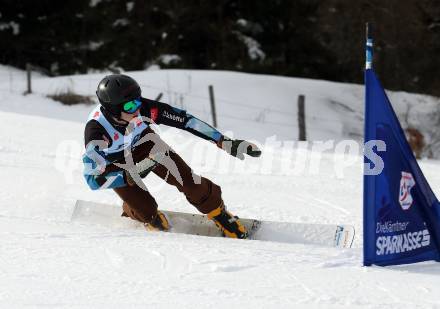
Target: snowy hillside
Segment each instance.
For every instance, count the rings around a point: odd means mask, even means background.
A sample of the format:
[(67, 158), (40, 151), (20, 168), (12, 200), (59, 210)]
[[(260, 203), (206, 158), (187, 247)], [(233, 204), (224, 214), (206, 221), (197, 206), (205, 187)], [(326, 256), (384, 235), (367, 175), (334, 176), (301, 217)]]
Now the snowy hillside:
[[(53, 78), (35, 77), (33, 86), (36, 94), (22, 96), (25, 86), (24, 73), (2, 67), (0, 77), (0, 243), (0, 308), (50, 306), (58, 308), (71, 307), (104, 308), (224, 308), (228, 307), (265, 308), (339, 308), (344, 307), (435, 308), (440, 306), (440, 265), (433, 262), (384, 268), (362, 268), (362, 160), (353, 146), (350, 154), (343, 153), (345, 144), (333, 143), (330, 151), (321, 154), (313, 143), (300, 145), (284, 142), (297, 139), (296, 102), (298, 94), (306, 94), (308, 133), (310, 140), (341, 140), (346, 138), (361, 139), (362, 130), (363, 86), (300, 79), (222, 72), (182, 71), (151, 71), (129, 73), (141, 82), (145, 96), (153, 98), (164, 91), (163, 101), (182, 107), (210, 122), (207, 85), (214, 84), (221, 130), (232, 132), (234, 136), (255, 139), (264, 146), (262, 158), (240, 162), (189, 134), (162, 127), (155, 128), (194, 169), (222, 186), (225, 202), (236, 215), (275, 221), (354, 224), (358, 232), (352, 249), (340, 249), (302, 244), (236, 240), (161, 233), (148, 233), (142, 230), (114, 228), (70, 221), (76, 198), (120, 205), (120, 201), (112, 191), (91, 192), (83, 181), (81, 161), (84, 121), (92, 106), (64, 106), (44, 96), (69, 89), (85, 95), (92, 95), (102, 74)], [(437, 98), (393, 92), (390, 98), (402, 113), (411, 105), (409, 122), (426, 125), (435, 118), (421, 117), (428, 111), (434, 115)], [(162, 209), (196, 212), (181, 194), (152, 175), (146, 178), (146, 184)], [(433, 160), (422, 160), (421, 166), (434, 191), (440, 196), (440, 164)], [(284, 144), (275, 145), (273, 135)]]
[[(256, 139), (264, 144), (266, 138), (275, 135), (278, 140), (294, 140), (298, 139), (297, 104), (298, 95), (305, 95), (307, 140), (347, 139), (362, 140), (363, 130), (363, 86), (323, 81), (262, 75), (255, 75), (223, 71), (164, 70), (130, 72), (141, 85), (145, 97), (155, 99), (159, 93), (163, 94), (162, 101), (186, 110), (212, 124), (211, 110), (209, 100), (208, 85), (214, 86), (219, 129), (226, 131), (231, 131), (243, 138)], [(21, 95), (26, 89), (25, 73), (9, 67), (0, 66), (0, 110), (9, 111), (18, 111), (28, 114), (83, 122), (90, 108), (74, 106), (69, 113), (63, 113), (61, 107), (49, 100), (44, 103), (38, 103), (46, 96), (70, 91), (84, 95), (94, 96), (97, 84), (104, 74), (77, 75), (53, 78), (46, 78), (34, 73), (33, 90), (38, 96), (30, 96), (24, 101)], [(404, 128), (411, 127), (417, 128), (424, 136), (434, 157), (440, 156), (440, 139), (436, 129), (440, 123), (440, 99), (436, 97), (398, 92), (388, 92), (389, 96)], [(8, 103), (11, 99), (23, 103), (12, 105)]]

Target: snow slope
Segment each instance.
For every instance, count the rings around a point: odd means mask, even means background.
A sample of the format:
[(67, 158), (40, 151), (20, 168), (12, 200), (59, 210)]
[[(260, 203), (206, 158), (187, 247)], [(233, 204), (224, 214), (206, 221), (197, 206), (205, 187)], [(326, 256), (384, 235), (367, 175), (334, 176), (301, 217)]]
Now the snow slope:
[[(343, 250), (309, 245), (208, 238), (177, 234), (147, 233), (142, 230), (111, 228), (70, 221), (75, 199), (81, 199), (118, 204), (120, 200), (111, 191), (93, 192), (84, 185), (80, 160), (82, 149), (83, 122), (91, 106), (65, 107), (42, 96), (70, 83), (76, 91), (91, 95), (100, 75), (51, 78), (38, 77), (34, 83), (37, 94), (22, 97), (19, 84), (0, 83), (0, 289), (0, 308), (27, 307), (146, 308), (243, 307), (262, 308), (281, 307), (339, 308), (343, 307), (440, 308), (440, 265), (432, 262), (383, 268), (361, 266), (362, 254), (362, 165), (360, 155), (331, 152), (320, 154), (311, 144), (306, 148), (277, 146), (266, 143), (263, 157), (239, 162), (187, 133), (157, 128), (161, 135), (199, 172), (222, 186), (225, 201), (231, 211), (241, 216), (277, 221), (354, 224), (359, 231), (352, 249)], [(220, 98), (231, 98), (245, 104), (254, 104), (261, 109), (268, 102), (281, 102), (271, 109), (287, 110), (299, 92), (322, 97), (322, 109), (317, 107), (313, 116), (340, 120), (342, 124), (323, 127), (310, 128), (311, 136), (316, 133), (316, 139), (343, 139), (349, 120), (327, 104), (330, 97), (339, 102), (348, 102), (358, 95), (358, 101), (351, 102), (356, 113), (361, 113), (362, 86), (225, 72), (157, 71), (132, 73), (143, 82), (166, 88), (162, 78), (185, 78), (189, 73), (192, 77), (191, 95), (202, 95), (208, 82), (215, 84)], [(276, 134), (278, 140), (293, 139), (294, 125), (284, 130), (266, 121), (254, 121), (251, 109), (234, 110), (234, 116), (251, 120), (248, 127), (227, 117), (233, 113), (231, 106), (218, 104), (220, 127), (242, 137), (256, 137), (262, 144), (268, 136)], [(148, 176), (145, 182), (163, 209), (191, 212), (195, 211), (177, 190), (162, 184), (156, 176)], [(440, 166), (437, 160), (424, 160), (420, 164), (436, 194), (440, 194)], [(207, 101), (189, 101), (189, 94), (184, 101), (185, 108), (209, 111)], [(174, 91), (187, 91), (184, 83), (175, 81)], [(283, 116), (273, 114), (273, 122), (281, 122)], [(154, 98), (157, 90), (146, 90)], [(292, 170), (292, 166), (304, 168)]]

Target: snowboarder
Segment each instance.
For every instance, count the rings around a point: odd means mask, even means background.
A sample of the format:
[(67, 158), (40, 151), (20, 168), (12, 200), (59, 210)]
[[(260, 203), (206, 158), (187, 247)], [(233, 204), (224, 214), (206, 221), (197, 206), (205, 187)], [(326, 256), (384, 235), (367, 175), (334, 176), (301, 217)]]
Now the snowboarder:
[(243, 160), (245, 154), (254, 157), (259, 157), (261, 152), (256, 145), (243, 140), (234, 140), (223, 135), (216, 129), (185, 111), (157, 101), (143, 98), (139, 84), (131, 77), (120, 74), (113, 74), (103, 78), (98, 85), (96, 93), (100, 103), (90, 114), (85, 129), (85, 151), (83, 162), (85, 166), (84, 175), (89, 186), (92, 190), (109, 188), (114, 190), (123, 201), (123, 215), (144, 223), (148, 230), (167, 230), (171, 227), (166, 216), (160, 211), (154, 198), (148, 191), (141, 188), (142, 183), (136, 180), (144, 177), (151, 171), (184, 194), (187, 200), (202, 213), (207, 215), (227, 237), (238, 238), (247, 238), (247, 231), (238, 218), (226, 210), (221, 194), (221, 187), (206, 178), (196, 175), (180, 156), (167, 145), (150, 127), (150, 123), (163, 124), (190, 132), (199, 137), (212, 142), (233, 156)]

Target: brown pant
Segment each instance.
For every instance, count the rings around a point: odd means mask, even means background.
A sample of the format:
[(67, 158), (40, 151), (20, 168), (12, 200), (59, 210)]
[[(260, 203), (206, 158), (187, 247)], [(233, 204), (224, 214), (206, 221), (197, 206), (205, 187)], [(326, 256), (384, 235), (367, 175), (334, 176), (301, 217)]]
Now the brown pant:
[[(145, 154), (146, 158), (156, 143), (161, 145), (157, 148), (163, 151), (167, 147), (168, 160), (172, 160), (174, 168), (170, 168), (170, 164), (160, 164), (155, 167), (153, 171), (156, 175), (163, 179), (169, 184), (174, 186), (185, 195), (186, 199), (201, 212), (205, 214), (208, 213), (222, 204), (221, 188), (206, 178), (196, 175), (180, 156), (176, 153), (156, 134), (151, 129), (147, 132), (154, 134), (154, 143), (149, 141), (143, 144), (133, 152), (137, 152), (133, 156), (139, 158), (139, 153)], [(153, 196), (135, 184), (133, 186), (129, 186), (113, 189), (123, 201), (123, 208), (124, 214), (135, 220), (142, 222), (150, 222), (156, 215), (158, 206)], [(177, 167), (178, 172), (177, 176), (175, 171), (169, 172)]]

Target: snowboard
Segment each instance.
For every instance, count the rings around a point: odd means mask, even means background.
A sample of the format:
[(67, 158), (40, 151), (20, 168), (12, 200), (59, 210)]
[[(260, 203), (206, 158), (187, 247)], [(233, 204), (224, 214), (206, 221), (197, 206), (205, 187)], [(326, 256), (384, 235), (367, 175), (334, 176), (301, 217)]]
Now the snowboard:
[[(355, 235), (355, 230), (352, 225), (340, 224), (326, 224), (304, 223), (280, 222), (241, 218), (240, 220), (247, 228), (249, 235), (248, 239), (289, 243), (313, 244), (343, 248), (350, 248), (353, 243)], [(71, 221), (85, 222), (111, 228), (139, 228), (143, 227), (142, 223), (136, 221), (126, 217), (121, 217), (122, 207), (109, 204), (78, 200), (75, 206), (72, 214)], [(181, 233), (195, 235), (217, 237), (224, 237), (221, 232), (212, 221), (208, 219), (206, 215), (162, 210), (168, 217), (171, 224), (170, 233)]]

